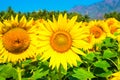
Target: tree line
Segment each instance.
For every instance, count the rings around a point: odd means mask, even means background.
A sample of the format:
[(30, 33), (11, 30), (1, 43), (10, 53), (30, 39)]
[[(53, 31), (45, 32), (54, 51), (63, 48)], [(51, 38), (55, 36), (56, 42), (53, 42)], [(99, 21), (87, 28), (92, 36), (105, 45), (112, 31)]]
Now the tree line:
[[(17, 16), (15, 15), (18, 14), (20, 18), (24, 15), (25, 15), (28, 20), (32, 18), (34, 18), (34, 20), (41, 19), (46, 19), (44, 20), (48, 19), (52, 20), (54, 14), (55, 18), (58, 18), (58, 16), (61, 12), (62, 14), (67, 13), (68, 14), (68, 18), (71, 18), (76, 15), (78, 16), (77, 21), (81, 21), (86, 22), (87, 20), (87, 22), (91, 20), (92, 19), (88, 16), (90, 15), (81, 15), (80, 13), (74, 12), (60, 11), (52, 11), (42, 10), (30, 12), (25, 12), (27, 13), (22, 12), (18, 11), (20, 12), (16, 12), (10, 7), (8, 7), (7, 11), (1, 11), (0, 14), (0, 21), (3, 21), (5, 19), (10, 19), (12, 15), (13, 16)], [(117, 12), (116, 11), (109, 13), (105, 13), (104, 15), (104, 19), (110, 18), (113, 17), (117, 19), (119, 22), (120, 20), (120, 12)]]
[[(10, 16), (15, 16), (17, 13), (21, 18), (24, 14), (28, 20), (29, 19), (34, 18), (35, 20), (38, 19), (46, 19), (44, 20), (48, 19), (52, 20), (53, 16), (54, 15), (57, 19), (58, 17), (58, 16), (61, 12), (62, 14), (67, 13), (67, 11), (60, 11), (62, 12), (58, 11), (52, 11), (42, 10), (30, 12), (25, 12), (27, 13), (22, 12), (18, 11), (20, 12), (16, 12), (10, 7), (8, 7), (7, 11), (1, 11), (0, 14), (0, 21), (1, 21), (5, 19), (9, 19), (12, 17)], [(78, 17), (77, 21), (89, 21), (90, 19), (90, 18), (88, 15), (84, 15), (84, 16), (79, 13), (73, 12), (69, 12), (71, 13), (68, 13), (68, 18), (72, 18), (73, 16), (77, 15)]]

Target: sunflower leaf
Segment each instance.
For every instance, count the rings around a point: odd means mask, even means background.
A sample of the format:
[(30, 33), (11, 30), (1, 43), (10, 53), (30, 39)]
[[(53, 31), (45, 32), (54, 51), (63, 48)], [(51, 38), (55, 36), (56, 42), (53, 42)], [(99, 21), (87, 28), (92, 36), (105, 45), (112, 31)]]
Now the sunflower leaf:
[(74, 70), (75, 75), (74, 73), (72, 76), (80, 80), (86, 80), (90, 78), (94, 78), (94, 75), (92, 73), (85, 70), (81, 68), (82, 69), (78, 69)]
[(108, 72), (99, 73), (101, 74), (96, 74), (97, 76), (102, 77), (109, 77), (112, 73), (112, 71), (106, 71)]
[(50, 70), (45, 70), (47, 71), (43, 70), (43, 68), (38, 70), (34, 72), (33, 73), (33, 74), (31, 78), (34, 80), (36, 80), (42, 78), (42, 77), (47, 75), (49, 71)]
[(95, 56), (95, 54), (93, 52), (86, 55), (86, 57), (87, 59), (93, 61)]
[(105, 50), (103, 54), (103, 58), (110, 58), (118, 56), (116, 55), (118, 54), (114, 52), (114, 54), (110, 49), (106, 49), (108, 50)]
[(7, 80), (5, 78), (0, 76), (0, 80)]
[(0, 76), (0, 80), (7, 80), (5, 78)]
[[(6, 78), (14, 77), (12, 78), (16, 79), (17, 77), (17, 70), (16, 72), (15, 68), (12, 67), (12, 64), (8, 63), (7, 65), (5, 64), (0, 66), (0, 76)], [(0, 80), (1, 80), (1, 79), (0, 78)]]
[(106, 38), (104, 42), (104, 46), (109, 47), (110, 47), (114, 46), (113, 41), (114, 40), (110, 38)]
[(94, 63), (95, 68), (96, 67), (101, 68), (106, 71), (107, 71), (107, 68), (111, 66), (110, 65), (107, 61), (103, 60), (100, 60)]

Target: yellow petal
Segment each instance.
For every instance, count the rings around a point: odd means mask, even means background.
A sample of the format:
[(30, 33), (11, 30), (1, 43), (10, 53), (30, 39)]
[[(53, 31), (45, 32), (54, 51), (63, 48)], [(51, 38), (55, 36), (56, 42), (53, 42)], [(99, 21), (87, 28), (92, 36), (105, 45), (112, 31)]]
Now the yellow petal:
[(15, 18), (15, 22), (18, 22), (18, 13)]
[(72, 30), (70, 29), (74, 26), (76, 19), (77, 21), (77, 16), (73, 16), (75, 17), (71, 17), (73, 18), (69, 20), (65, 28), (65, 30)]
[(74, 52), (78, 54), (83, 55), (85, 56), (85, 52), (84, 54), (80, 49), (73, 47), (70, 48), (74, 51), (72, 52)]
[(63, 67), (67, 72), (67, 65), (66, 56), (65, 56), (61, 54), (61, 56), (60, 60)]

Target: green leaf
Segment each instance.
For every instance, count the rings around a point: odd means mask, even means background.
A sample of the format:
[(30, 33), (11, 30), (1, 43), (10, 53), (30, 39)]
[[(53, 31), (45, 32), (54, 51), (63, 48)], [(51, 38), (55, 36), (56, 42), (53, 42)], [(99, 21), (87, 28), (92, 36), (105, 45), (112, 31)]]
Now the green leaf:
[(105, 50), (103, 54), (103, 58), (110, 58), (118, 56), (117, 55), (117, 53), (115, 52), (113, 53), (110, 49), (106, 49), (108, 50)]
[(118, 51), (120, 51), (120, 43), (119, 41), (118, 47)]
[(32, 62), (32, 60), (30, 59), (26, 59), (28, 60), (22, 61), (22, 64), (28, 64)]
[(29, 78), (22, 78), (22, 80), (32, 80)]
[(7, 80), (5, 78), (0, 76), (0, 80)]
[(101, 54), (101, 52), (94, 52), (95, 56), (95, 59), (96, 57), (99, 61), (100, 60), (102, 56), (100, 56)]
[(111, 47), (115, 45), (111, 42), (113, 42), (111, 38), (109, 38), (109, 37), (105, 39), (104, 44), (106, 47)]
[[(57, 73), (56, 75), (56, 70), (53, 70), (49, 72), (48, 76), (51, 78), (53, 79), (51, 80), (58, 80), (59, 79), (59, 75)], [(47, 79), (50, 80), (52, 79)]]
[(13, 77), (15, 79), (17, 76), (17, 70), (16, 72), (15, 68), (12, 67), (12, 64), (8, 63), (7, 65), (5, 64), (0, 66), (0, 76), (5, 77), (3, 78), (8, 78)]
[(74, 73), (72, 76), (80, 80), (86, 80), (90, 78), (94, 78), (94, 75), (92, 73), (85, 70), (81, 68), (82, 69), (78, 69), (74, 70), (75, 75)]
[(96, 62), (95, 61), (94, 66), (95, 66), (99, 68), (101, 68), (105, 70), (107, 70), (108, 67), (110, 67), (110, 65), (107, 61), (103, 60), (100, 60)]
[(93, 61), (93, 60), (95, 56), (95, 54), (93, 52), (86, 55), (86, 57), (87, 59)]
[(101, 48), (101, 50), (109, 48), (114, 49), (114, 50), (118, 47), (117, 42), (116, 40), (109, 37), (105, 38), (101, 44), (98, 44), (99, 48)]
[(111, 76), (112, 72), (113, 71), (108, 71), (103, 73), (97, 74), (96, 75), (96, 76), (103, 77), (107, 77)]
[(22, 67), (24, 67), (29, 66), (32, 61), (31, 59), (26, 59), (28, 60), (22, 61)]
[(117, 68), (118, 66), (118, 70), (120, 70), (120, 64), (118, 64)]
[(46, 70), (46, 71), (42, 69), (40, 69), (34, 72), (33, 73), (33, 74), (31, 78), (34, 80), (36, 80), (43, 77), (44, 76), (46, 76), (49, 72), (49, 70)]

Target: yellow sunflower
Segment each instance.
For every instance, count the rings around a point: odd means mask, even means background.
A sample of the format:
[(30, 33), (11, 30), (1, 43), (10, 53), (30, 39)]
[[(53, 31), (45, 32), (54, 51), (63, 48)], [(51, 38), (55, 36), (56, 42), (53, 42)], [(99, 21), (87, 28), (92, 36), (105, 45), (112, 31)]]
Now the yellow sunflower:
[(98, 20), (100, 21), (90, 21), (88, 25), (88, 26), (90, 29), (89, 28), (90, 34), (91, 35), (93, 35), (95, 40), (95, 43), (101, 43), (103, 39), (104, 40), (106, 37), (106, 33), (107, 31), (105, 30), (109, 28), (106, 27), (106, 23), (104, 21)]
[(56, 66), (58, 70), (61, 64), (66, 71), (67, 69), (67, 65), (68, 63), (71, 67), (73, 66), (77, 66), (77, 61), (81, 61), (81, 60), (78, 54), (83, 55), (85, 55), (85, 53), (84, 53), (79, 49), (86, 48), (86, 44), (87, 45), (89, 44), (84, 40), (82, 40), (89, 36), (88, 35), (87, 32), (89, 31), (88, 29), (84, 27), (85, 28), (80, 28), (81, 22), (76, 22), (77, 16), (75, 16), (68, 20), (67, 18), (67, 14), (64, 15), (64, 16), (61, 14), (59, 14), (58, 19), (58, 21), (56, 20), (54, 16), (53, 17), (53, 22), (49, 20), (45, 22), (44, 21), (44, 25), (43, 27), (41, 26), (42, 29), (39, 30), (39, 42), (40, 42), (39, 46), (41, 46), (40, 49), (43, 53), (41, 57), (42, 60), (44, 61), (50, 59), (49, 67), (50, 66), (53, 70)]
[(36, 49), (37, 48), (36, 45), (38, 44), (37, 41), (36, 29), (34, 25), (33, 24), (34, 22), (32, 18), (30, 21), (27, 21), (25, 16), (23, 16), (19, 21), (18, 19), (18, 15), (16, 15), (15, 19), (12, 15), (10, 20), (5, 20), (2, 22), (0, 22), (0, 58), (4, 59), (1, 61), (4, 62), (11, 62), (15, 63), (21, 61), (21, 60), (25, 60), (27, 58), (33, 58), (35, 57)]
[[(94, 35), (93, 35), (89, 33), (89, 36), (85, 38), (85, 40), (88, 44), (88, 47), (87, 45), (85, 49), (84, 47), (84, 50), (88, 50), (86, 51), (91, 50), (92, 50), (95, 44), (95, 40)], [(84, 27), (89, 28), (89, 22), (82, 22), (81, 26), (79, 27)], [(90, 31), (91, 30), (87, 31), (90, 32)]]
[(115, 39), (117, 36), (116, 37), (115, 33), (120, 33), (120, 25), (119, 27), (120, 23), (120, 22), (114, 18), (110, 18), (105, 21), (106, 22), (108, 27), (107, 32), (107, 36)]

